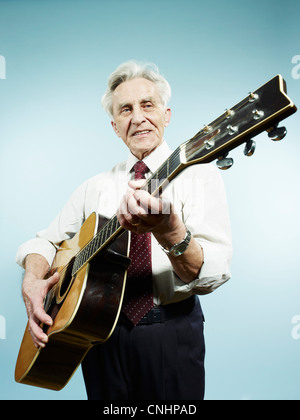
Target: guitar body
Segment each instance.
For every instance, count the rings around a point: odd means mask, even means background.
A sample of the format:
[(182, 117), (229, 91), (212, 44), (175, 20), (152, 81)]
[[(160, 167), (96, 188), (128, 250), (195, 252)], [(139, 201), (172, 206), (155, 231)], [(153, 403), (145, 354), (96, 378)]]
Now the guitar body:
[(82, 226), (79, 232), (71, 239), (63, 242), (57, 252), (50, 274), (59, 271), (61, 275), (60, 282), (48, 294), (45, 301), (45, 309), (54, 321), (52, 327), (42, 326), (50, 339), (45, 348), (35, 348), (27, 326), (20, 349), (15, 370), (15, 378), (17, 382), (56, 390), (60, 390), (65, 386), (91, 347), (107, 340), (112, 333), (117, 322), (122, 302), (125, 286), (126, 274), (130, 261), (128, 257), (128, 235), (127, 231), (95, 256), (90, 262), (85, 265), (72, 277), (71, 273), (74, 259), (76, 255), (85, 245), (89, 243), (106, 220), (93, 212)]

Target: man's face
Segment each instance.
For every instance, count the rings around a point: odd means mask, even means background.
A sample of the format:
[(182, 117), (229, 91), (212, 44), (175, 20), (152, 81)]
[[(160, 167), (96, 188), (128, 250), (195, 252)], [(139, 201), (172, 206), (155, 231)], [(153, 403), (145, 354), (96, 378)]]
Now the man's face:
[(168, 126), (171, 116), (171, 112), (170, 108), (164, 109), (156, 86), (153, 82), (143, 78), (137, 78), (122, 83), (117, 87), (113, 93), (112, 100), (114, 121), (111, 123), (117, 135), (123, 140), (130, 150), (138, 159), (142, 159), (149, 154), (158, 146), (163, 142), (164, 127)]

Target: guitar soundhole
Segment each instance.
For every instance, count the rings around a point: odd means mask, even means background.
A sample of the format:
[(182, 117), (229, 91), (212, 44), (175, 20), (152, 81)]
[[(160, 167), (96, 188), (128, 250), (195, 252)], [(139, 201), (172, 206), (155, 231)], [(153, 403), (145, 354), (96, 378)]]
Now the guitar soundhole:
[(72, 277), (72, 271), (73, 265), (75, 258), (73, 258), (69, 263), (60, 273), (61, 276), (59, 284), (59, 288), (56, 299), (57, 303), (61, 303), (64, 299), (68, 293), (72, 284), (73, 284), (75, 277), (76, 276)]

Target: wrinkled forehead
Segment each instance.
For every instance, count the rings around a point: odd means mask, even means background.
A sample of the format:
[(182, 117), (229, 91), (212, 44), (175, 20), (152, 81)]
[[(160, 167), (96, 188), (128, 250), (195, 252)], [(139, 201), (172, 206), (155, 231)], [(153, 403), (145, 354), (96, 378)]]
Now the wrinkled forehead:
[(148, 101), (152, 101), (158, 103), (162, 103), (156, 84), (146, 79), (142, 78), (136, 78), (122, 83), (115, 89), (112, 95), (112, 100), (113, 110), (121, 106), (139, 104)]

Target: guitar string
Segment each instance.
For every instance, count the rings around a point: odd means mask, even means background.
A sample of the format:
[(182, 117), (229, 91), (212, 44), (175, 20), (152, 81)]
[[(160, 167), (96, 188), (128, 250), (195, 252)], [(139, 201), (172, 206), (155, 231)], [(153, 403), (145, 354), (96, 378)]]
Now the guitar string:
[[(73, 256), (74, 261), (82, 255), (90, 245), (91, 243), (100, 238), (101, 234), (105, 239), (103, 243), (101, 239), (100, 242), (101, 242), (97, 250), (91, 253), (84, 263), (79, 267), (77, 271), (84, 265), (85, 265), (87, 260), (89, 259), (104, 246), (105, 243), (111, 239), (112, 235), (111, 235), (106, 238), (107, 228), (112, 228), (112, 224), (115, 223), (116, 215), (115, 213), (110, 219), (105, 222), (100, 231), (96, 233), (84, 247)], [(161, 171), (165, 171), (167, 163), (169, 167), (176, 162), (182, 150), (182, 146), (181, 144), (170, 156), (153, 174), (140, 188), (144, 190), (149, 188), (151, 181), (156, 179), (158, 180), (161, 178), (155, 178)], [(192, 141), (201, 140), (202, 135), (204, 137), (209, 133), (205, 131), (205, 127), (215, 128), (227, 119), (229, 118), (226, 112), (213, 121), (208, 125), (205, 126), (189, 140), (183, 144), (187, 144)], [(74, 264), (69, 263), (59, 272), (62, 278), (59, 283), (54, 286), (52, 290), (56, 292), (56, 289), (62, 285), (66, 277), (72, 272)], [(245, 105), (250, 102), (249, 99), (252, 96), (250, 95), (230, 109), (231, 110), (238, 111)], [(166, 180), (170, 175), (166, 174)], [(116, 230), (120, 228), (120, 225), (118, 225)]]

